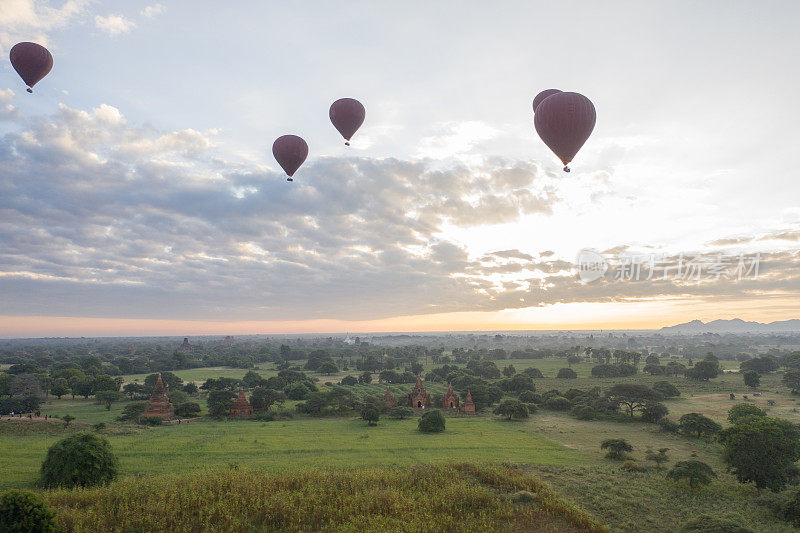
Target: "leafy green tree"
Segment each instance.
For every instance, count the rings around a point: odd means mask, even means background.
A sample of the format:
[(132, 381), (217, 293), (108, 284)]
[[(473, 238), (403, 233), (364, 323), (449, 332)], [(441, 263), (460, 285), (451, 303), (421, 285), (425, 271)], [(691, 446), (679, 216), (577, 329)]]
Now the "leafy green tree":
[(796, 394), (800, 393), (800, 370), (794, 369), (785, 372), (782, 377), (782, 384), (790, 388), (792, 393)]
[(768, 413), (754, 405), (745, 403), (739, 403), (730, 408), (728, 412), (728, 421), (733, 424), (736, 424), (739, 420), (749, 416), (753, 416), (766, 417)]
[(367, 422), (368, 426), (375, 426), (379, 420), (380, 416), (380, 412), (378, 408), (373, 405), (365, 405), (361, 412), (361, 418)]
[(651, 389), (645, 385), (626, 383), (622, 383), (612, 386), (607, 395), (608, 399), (619, 405), (624, 405), (627, 409), (632, 419), (635, 411), (643, 408), (649, 404), (660, 402), (663, 398), (661, 394)]
[(800, 457), (800, 432), (791, 422), (781, 419), (756, 416), (749, 416), (739, 419), (737, 423), (721, 432), (718, 438), (724, 447), (723, 457), (741, 483), (754, 482), (759, 493), (764, 487), (776, 492), (782, 490), (795, 472), (795, 463)]
[[(183, 389), (183, 380), (172, 372), (161, 372), (162, 381), (169, 390)], [(144, 385), (148, 391), (152, 391), (157, 381), (158, 374), (154, 373), (147, 376), (144, 381)], [(237, 389), (240, 381), (236, 380), (237, 384)]]
[(645, 453), (645, 459), (655, 463), (658, 469), (662, 468), (662, 464), (667, 462), (669, 458), (667, 454), (670, 448), (660, 448), (657, 452), (652, 450), (648, 447)]
[(514, 393), (520, 393), (524, 391), (535, 391), (535, 387), (533, 379), (523, 374), (517, 374), (498, 383), (501, 388), (506, 391)]
[(90, 395), (92, 395), (94, 391), (94, 386), (92, 378), (84, 378), (74, 384), (71, 388), (74, 393), (85, 397), (83, 398), (88, 399)]
[(570, 368), (561, 368), (558, 372), (556, 377), (562, 379), (577, 379), (577, 373)]
[(683, 481), (687, 481), (692, 491), (702, 485), (706, 485), (710, 483), (712, 479), (718, 477), (710, 466), (703, 462), (695, 460), (689, 460), (687, 461), (681, 461), (675, 464), (673, 468), (667, 473), (667, 478), (671, 479), (677, 482)]
[(119, 470), (119, 463), (112, 451), (110, 444), (105, 438), (95, 433), (79, 433), (64, 438), (50, 447), (40, 472), (40, 485), (46, 488), (65, 487), (63, 488), (85, 487), (108, 483), (116, 478)]
[(317, 370), (318, 372), (323, 374), (328, 375), (338, 372), (339, 370), (335, 363), (331, 361), (326, 361), (319, 366)]
[(254, 410), (259, 411), (264, 411), (270, 409), (273, 404), (277, 403), (281, 403), (286, 399), (286, 395), (279, 391), (263, 387), (256, 387), (253, 391), (250, 397), (250, 402)]
[(494, 414), (499, 415), (506, 416), (509, 421), (513, 418), (518, 419), (524, 419), (529, 417), (529, 411), (525, 404), (517, 400), (512, 399), (501, 402), (499, 406), (494, 410)]
[(210, 391), (207, 401), (209, 415), (216, 418), (221, 418), (228, 415), (233, 404), (236, 394), (232, 391), (226, 389), (224, 390), (214, 390)]
[(419, 420), (418, 425), (419, 431), (427, 433), (440, 432), (445, 430), (445, 426), (446, 424), (444, 416), (440, 410), (435, 409), (430, 411), (425, 412)]
[(70, 393), (70, 391), (67, 380), (63, 378), (59, 378), (54, 380), (50, 390), (51, 393), (59, 399), (61, 399), (61, 397)]
[(254, 371), (250, 370), (242, 377), (242, 382), (246, 388), (250, 389), (259, 386), (264, 380), (259, 374)]
[(198, 386), (193, 382), (189, 382), (183, 387), (184, 393), (185, 391), (188, 395), (193, 396), (198, 394), (199, 390)]
[(680, 396), (680, 392), (677, 387), (667, 381), (658, 381), (653, 384), (652, 389), (660, 393), (664, 398), (672, 398)]
[(716, 434), (721, 430), (721, 426), (711, 419), (699, 413), (686, 413), (679, 420), (679, 426), (681, 430), (688, 434), (693, 434), (698, 438), (708, 438)]
[(783, 510), (784, 519), (792, 523), (796, 527), (800, 527), (800, 489), (795, 489), (787, 501)]
[(133, 402), (127, 404), (123, 409), (122, 414), (116, 419), (120, 421), (138, 422), (141, 415), (146, 411), (149, 406), (149, 402)]
[(101, 374), (94, 377), (93, 389), (95, 392), (104, 391), (118, 391), (120, 387), (121, 382), (113, 378), (109, 375), (105, 374)]
[(642, 408), (642, 420), (649, 422), (656, 423), (667, 415), (669, 412), (668, 408), (662, 403), (651, 403)]
[(75, 417), (71, 415), (67, 414), (62, 416), (61, 415), (61, 420), (65, 423), (65, 427), (69, 426), (71, 422), (75, 420)]
[(514, 366), (513, 365), (509, 365), (505, 367), (504, 367), (502, 371), (503, 375), (507, 377), (510, 377), (516, 374), (516, 370)]
[(175, 409), (174, 414), (179, 417), (186, 418), (192, 418), (197, 417), (201, 413), (201, 409), (200, 405), (196, 402), (185, 402), (178, 405)]
[(743, 380), (745, 385), (752, 388), (757, 388), (760, 384), (760, 377), (759, 373), (754, 370), (749, 370), (742, 373)]
[(574, 354), (573, 355), (569, 355), (567, 358), (568, 367), (571, 369), (572, 364), (576, 364), (581, 363), (583, 359), (579, 356)]
[(682, 364), (675, 361), (671, 361), (666, 364), (665, 369), (665, 374), (675, 376), (679, 375), (683, 375), (687, 372), (686, 366)]
[(633, 447), (628, 442), (623, 439), (606, 439), (601, 444), (601, 450), (608, 450), (605, 458), (616, 460), (622, 460), (626, 458), (628, 453), (633, 451)]
[(543, 378), (543, 374), (542, 373), (538, 368), (531, 367), (522, 371), (521, 373), (535, 379), (538, 378)]
[(0, 497), (0, 531), (6, 533), (54, 533), (58, 530), (54, 514), (49, 508), (41, 496), (31, 491), (15, 490), (13, 489), (4, 493)]
[(396, 419), (404, 419), (413, 416), (413, 409), (405, 406), (397, 406), (392, 408), (388, 412), (388, 417)]
[(110, 410), (113, 403), (121, 400), (125, 398), (124, 394), (120, 392), (111, 390), (102, 390), (95, 393), (95, 397), (99, 403), (105, 404), (106, 410)]
[(697, 380), (707, 381), (718, 376), (720, 372), (719, 364), (718, 361), (704, 360), (698, 362), (686, 372), (687, 377)]
[(368, 384), (372, 382), (372, 376), (370, 372), (364, 372), (359, 376), (358, 381), (361, 384)]
[(350, 386), (356, 385), (358, 383), (358, 379), (354, 376), (350, 375), (343, 377), (340, 383), (341, 385)]

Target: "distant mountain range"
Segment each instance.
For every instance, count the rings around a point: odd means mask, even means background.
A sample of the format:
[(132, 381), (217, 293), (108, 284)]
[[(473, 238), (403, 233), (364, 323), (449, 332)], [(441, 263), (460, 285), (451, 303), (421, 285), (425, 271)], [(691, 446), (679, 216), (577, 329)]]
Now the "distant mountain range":
[(767, 323), (763, 323), (751, 321), (745, 321), (737, 318), (730, 320), (716, 320), (705, 323), (699, 320), (694, 320), (686, 323), (660, 328), (662, 333), (684, 334), (687, 333), (777, 333), (800, 332), (800, 319), (796, 319)]

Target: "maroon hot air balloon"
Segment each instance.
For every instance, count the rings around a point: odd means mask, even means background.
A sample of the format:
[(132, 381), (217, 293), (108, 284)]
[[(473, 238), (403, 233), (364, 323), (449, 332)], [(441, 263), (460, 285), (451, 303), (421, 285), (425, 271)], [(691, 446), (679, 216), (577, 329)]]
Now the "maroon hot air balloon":
[(570, 172), (568, 165), (589, 137), (596, 123), (596, 113), (594, 105), (588, 98), (578, 93), (570, 92), (561, 92), (548, 97), (541, 102), (536, 110), (534, 118), (535, 129), (544, 142), (561, 160), (565, 164), (564, 171)]
[(330, 120), (346, 141), (345, 145), (350, 146), (350, 140), (355, 133), (363, 123), (365, 118), (365, 108), (359, 101), (351, 98), (343, 98), (334, 102), (331, 106), (329, 112)]
[(540, 92), (534, 99), (532, 105), (535, 114), (537, 108), (542, 101), (546, 98), (552, 95), (563, 92), (558, 89), (547, 89)]
[(10, 60), (12, 65), (28, 87), (27, 92), (32, 93), (32, 87), (49, 73), (53, 66), (53, 58), (49, 51), (44, 47), (38, 44), (30, 42), (22, 42), (13, 46), (10, 52)]
[(286, 181), (293, 181), (292, 177), (297, 170), (304, 162), (308, 154), (308, 145), (301, 137), (294, 135), (283, 135), (274, 141), (272, 149), (274, 157), (289, 177)]

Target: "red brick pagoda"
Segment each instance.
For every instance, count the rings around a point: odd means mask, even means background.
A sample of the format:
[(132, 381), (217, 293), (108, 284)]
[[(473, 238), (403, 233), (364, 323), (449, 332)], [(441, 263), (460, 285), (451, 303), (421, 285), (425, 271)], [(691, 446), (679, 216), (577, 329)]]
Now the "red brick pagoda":
[(166, 420), (172, 417), (174, 413), (173, 405), (166, 395), (167, 388), (164, 384), (160, 373), (159, 372), (154, 389), (150, 399), (150, 403), (147, 410), (140, 416), (145, 417), (157, 417)]
[(396, 406), (397, 404), (396, 400), (392, 394), (388, 386), (384, 395), (384, 403), (385, 403), (387, 407), (391, 408)]
[(230, 417), (236, 417), (251, 416), (253, 413), (253, 409), (247, 398), (242, 387), (239, 393), (237, 399), (233, 405), (230, 410)]
[(460, 400), (457, 394), (454, 392), (452, 384), (449, 384), (448, 391), (443, 395), (442, 407), (445, 409), (451, 409), (458, 410), (460, 407)]
[(421, 376), (418, 376), (416, 384), (407, 397), (407, 405), (416, 409), (423, 409), (431, 407), (431, 396), (425, 389), (422, 383)]

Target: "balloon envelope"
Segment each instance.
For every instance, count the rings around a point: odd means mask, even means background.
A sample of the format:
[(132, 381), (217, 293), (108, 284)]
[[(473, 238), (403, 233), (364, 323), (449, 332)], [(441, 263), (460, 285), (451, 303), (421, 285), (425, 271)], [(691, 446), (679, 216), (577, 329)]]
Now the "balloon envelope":
[(548, 97), (541, 102), (536, 110), (534, 118), (535, 129), (544, 142), (560, 159), (566, 165), (571, 161), (589, 137), (595, 125), (596, 119), (596, 112), (593, 104), (588, 98), (578, 93), (570, 92), (562, 92)]
[(532, 105), (535, 114), (537, 108), (542, 101), (546, 98), (555, 94), (563, 92), (558, 89), (547, 89), (540, 92), (534, 99)]
[(53, 66), (53, 58), (49, 51), (44, 47), (38, 44), (30, 42), (22, 42), (13, 46), (10, 52), (10, 60), (12, 65), (28, 87), (30, 92), (32, 87), (49, 73)]
[(329, 112), (329, 116), (331, 121), (335, 127), (348, 142), (363, 123), (365, 118), (365, 108), (359, 101), (351, 98), (343, 98), (334, 102), (331, 106)]
[(274, 141), (272, 149), (274, 157), (289, 177), (293, 176), (296, 171), (304, 162), (308, 154), (308, 145), (301, 137), (293, 135), (284, 135)]

